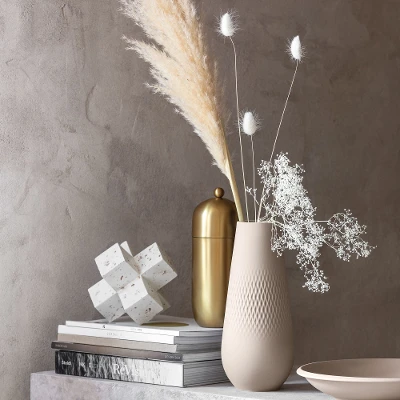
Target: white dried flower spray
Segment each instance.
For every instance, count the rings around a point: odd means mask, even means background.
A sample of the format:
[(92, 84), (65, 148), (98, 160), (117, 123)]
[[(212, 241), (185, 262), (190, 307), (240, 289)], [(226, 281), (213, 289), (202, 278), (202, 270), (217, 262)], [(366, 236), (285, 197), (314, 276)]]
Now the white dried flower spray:
[(237, 59), (237, 54), (235, 44), (232, 38), (238, 28), (236, 13), (232, 11), (224, 14), (220, 19), (219, 32), (230, 39), (233, 48), (234, 58), (235, 85), (236, 105), (238, 132), (240, 147), (241, 163), (243, 183), (247, 221), (249, 221), (249, 216), (247, 196), (244, 163), (243, 148), (240, 121), (238, 82)]
[[(239, 136), (242, 132), (250, 137), (251, 141), (253, 157), (253, 188), (245, 186), (245, 192), (253, 197), (255, 213), (255, 221), (271, 224), (271, 249), (281, 256), (285, 250), (293, 250), (297, 252), (296, 260), (304, 274), (305, 280), (304, 286), (311, 291), (323, 293), (329, 290), (330, 286), (324, 273), (320, 268), (319, 258), (321, 246), (326, 245), (334, 250), (340, 259), (349, 261), (352, 255), (358, 257), (368, 257), (374, 248), (361, 237), (366, 233), (366, 227), (358, 222), (349, 210), (335, 214), (327, 220), (320, 221), (316, 219), (316, 209), (312, 204), (303, 185), (303, 168), (298, 165), (291, 165), (290, 161), (284, 153), (279, 154), (273, 159), (276, 145), (289, 99), (291, 94), (299, 65), (304, 55), (304, 49), (301, 44), (299, 36), (295, 36), (288, 47), (288, 52), (296, 64), (289, 89), (278, 126), (269, 161), (263, 161), (258, 171), (262, 185), (262, 194), (258, 202), (255, 180), (254, 151), (253, 135), (260, 129), (259, 120), (255, 114), (249, 111), (242, 114), (239, 127)], [(237, 88), (236, 51), (235, 60), (236, 94)], [(257, 217), (256, 207), (258, 203), (259, 208)]]
[(251, 142), (252, 153), (253, 181), (253, 189), (247, 188), (245, 190), (253, 196), (254, 214), (254, 221), (258, 220), (257, 219), (256, 191), (257, 191), (256, 187), (255, 158), (254, 143), (253, 136), (260, 128), (260, 122), (257, 115), (252, 112), (248, 111), (243, 114), (241, 124), (242, 126), (242, 130), (246, 135), (250, 136)]
[(314, 292), (325, 292), (329, 290), (329, 285), (319, 263), (320, 249), (324, 244), (333, 249), (341, 260), (349, 261), (352, 255), (358, 257), (368, 257), (374, 247), (370, 246), (361, 236), (366, 233), (366, 227), (360, 224), (348, 209), (341, 213), (335, 214), (327, 220), (319, 221), (315, 219), (316, 209), (312, 204), (303, 185), (303, 179), (304, 169), (298, 165), (290, 165), (290, 161), (285, 154), (281, 153), (272, 161), (262, 161), (258, 172), (264, 187), (264, 199), (262, 206), (264, 214), (258, 221), (272, 224), (271, 249), (281, 256), (284, 250), (297, 250), (296, 260), (304, 274), (306, 281), (303, 286)]

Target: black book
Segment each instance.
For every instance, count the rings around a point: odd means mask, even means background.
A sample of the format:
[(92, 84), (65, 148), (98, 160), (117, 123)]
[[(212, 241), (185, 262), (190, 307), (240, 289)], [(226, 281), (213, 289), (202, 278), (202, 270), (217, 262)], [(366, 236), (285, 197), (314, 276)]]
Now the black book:
[(158, 360), (138, 359), (65, 351), (56, 351), (55, 356), (55, 370), (57, 374), (71, 375), (92, 378), (110, 379), (131, 382), (137, 382), (171, 386), (184, 387), (200, 385), (207, 385), (228, 381), (223, 369), (221, 360), (215, 360), (189, 363), (162, 361)]

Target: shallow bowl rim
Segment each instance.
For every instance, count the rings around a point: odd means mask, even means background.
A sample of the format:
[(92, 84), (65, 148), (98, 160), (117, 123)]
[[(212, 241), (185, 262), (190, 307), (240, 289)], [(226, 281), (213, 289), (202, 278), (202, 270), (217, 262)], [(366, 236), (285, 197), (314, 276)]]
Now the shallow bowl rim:
[(333, 375), (321, 373), (310, 372), (305, 370), (306, 367), (313, 365), (332, 363), (357, 360), (361, 361), (392, 360), (396, 360), (400, 362), (400, 358), (358, 358), (354, 359), (339, 359), (335, 360), (321, 361), (309, 363), (303, 365), (296, 370), (297, 374), (307, 379), (321, 380), (328, 381), (344, 382), (365, 383), (400, 383), (400, 375), (397, 377), (356, 377)]

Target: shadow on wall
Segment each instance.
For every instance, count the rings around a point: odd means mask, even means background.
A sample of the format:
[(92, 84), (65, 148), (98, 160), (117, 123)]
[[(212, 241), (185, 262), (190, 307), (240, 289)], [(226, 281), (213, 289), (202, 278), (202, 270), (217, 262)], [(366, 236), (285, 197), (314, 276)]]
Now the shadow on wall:
[[(129, 243), (133, 243), (134, 252), (137, 252), (156, 241), (164, 248), (173, 261), (178, 277), (163, 290), (173, 306), (168, 312), (186, 316), (191, 315), (191, 220), (194, 207), (192, 195), (194, 188), (188, 188), (181, 184), (179, 178), (179, 173), (171, 167), (168, 155), (163, 152), (156, 153), (148, 150), (131, 138), (121, 138), (113, 137), (110, 144), (109, 151), (111, 163), (108, 181), (108, 192), (117, 198), (119, 202), (124, 205), (134, 213), (140, 232), (134, 231), (129, 235)], [(180, 294), (173, 302), (176, 293)]]

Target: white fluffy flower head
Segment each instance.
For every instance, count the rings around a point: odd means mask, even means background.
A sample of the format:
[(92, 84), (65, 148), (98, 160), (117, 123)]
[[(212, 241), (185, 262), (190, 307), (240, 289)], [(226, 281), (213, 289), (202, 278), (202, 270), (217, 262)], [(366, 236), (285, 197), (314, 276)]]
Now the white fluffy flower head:
[(304, 55), (304, 48), (301, 44), (301, 42), (299, 36), (295, 36), (290, 43), (288, 47), (288, 52), (293, 60), (300, 62), (301, 62), (302, 59)]
[(234, 12), (230, 11), (221, 16), (220, 21), (219, 27), (219, 31), (223, 36), (228, 37), (232, 37), (236, 32), (238, 28), (236, 16)]
[(245, 112), (242, 118), (241, 124), (242, 126), (242, 131), (246, 134), (250, 136), (254, 135), (260, 128), (260, 122), (256, 114), (252, 113), (254, 112), (246, 111), (248, 112)]

